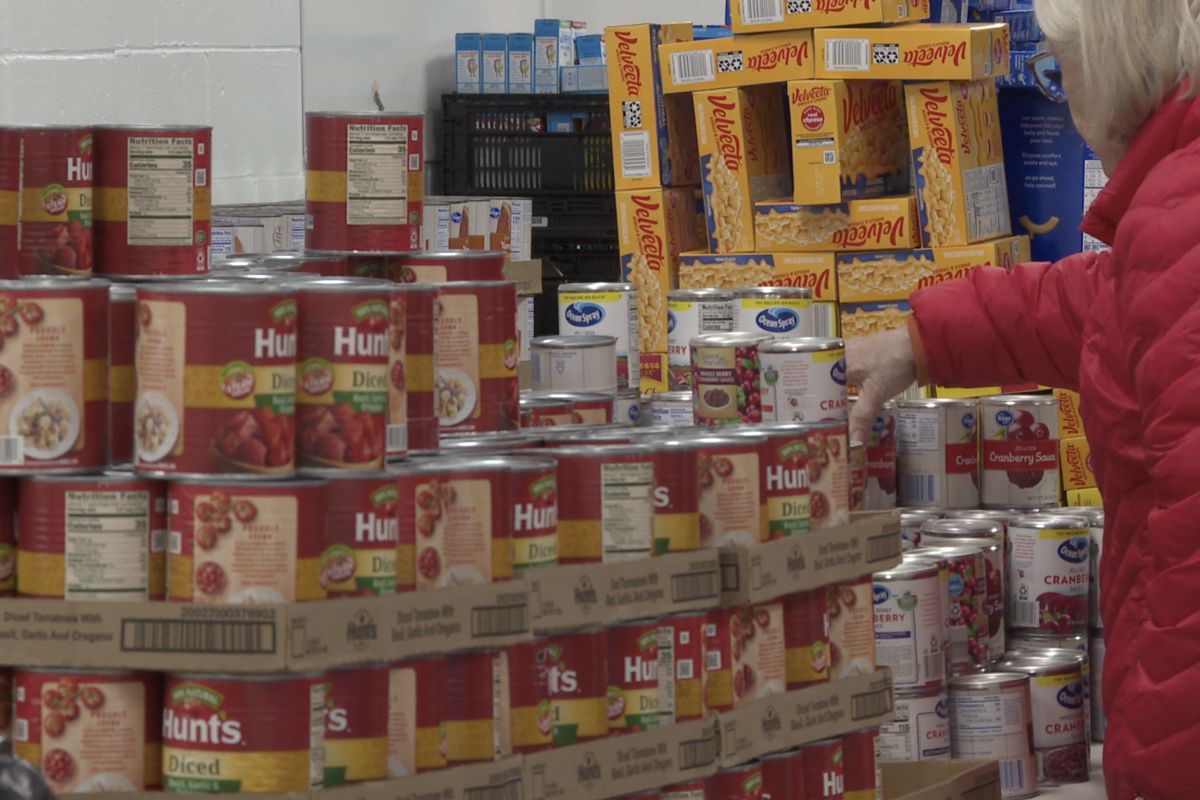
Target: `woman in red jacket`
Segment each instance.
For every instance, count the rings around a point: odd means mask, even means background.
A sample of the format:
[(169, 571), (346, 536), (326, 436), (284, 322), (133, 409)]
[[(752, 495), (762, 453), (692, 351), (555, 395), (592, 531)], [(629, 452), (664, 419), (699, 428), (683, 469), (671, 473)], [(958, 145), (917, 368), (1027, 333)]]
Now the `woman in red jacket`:
[(1079, 390), (1107, 521), (1101, 579), (1107, 650), (1103, 686), (1108, 723), (1105, 752), (1106, 791), (1113, 800), (1200, 798), (1200, 99), (1200, 0), (1037, 0), (1038, 19), (1061, 66), (1062, 85), (1078, 128), (1102, 160), (1110, 181), (1088, 211), (1083, 230), (1113, 247), (1109, 252), (1077, 254), (1057, 263), (978, 269), (970, 277), (916, 293), (909, 328), (849, 342), (850, 375), (863, 389), (851, 426), (862, 433), (880, 403), (918, 380), (923, 384), (974, 386), (1032, 383)]

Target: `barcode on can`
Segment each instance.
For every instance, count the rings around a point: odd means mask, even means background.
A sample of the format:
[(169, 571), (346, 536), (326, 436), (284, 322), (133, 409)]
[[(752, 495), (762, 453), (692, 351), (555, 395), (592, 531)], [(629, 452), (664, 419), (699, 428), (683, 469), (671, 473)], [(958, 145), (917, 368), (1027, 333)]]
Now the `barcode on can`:
[(747, 25), (774, 23), (782, 22), (784, 18), (783, 7), (783, 0), (742, 0), (742, 22)]
[(716, 570), (682, 574), (672, 576), (672, 598), (675, 603), (718, 598), (720, 593), (720, 582)]
[(670, 60), (672, 75), (676, 84), (687, 84), (711, 82), (715, 79), (715, 58), (713, 49), (694, 52), (672, 53)]
[(825, 55), (826, 59), (826, 69), (833, 71), (868, 71), (870, 64), (870, 42), (866, 39), (828, 39), (826, 43)]
[(708, 651), (706, 654), (706, 670), (709, 672), (719, 671), (722, 667), (722, 659), (720, 651)]
[(471, 629), (472, 636), (483, 637), (504, 636), (528, 632), (529, 627), (527, 607), (524, 603), (504, 606), (478, 607), (471, 610)]
[(1026, 783), (1026, 775), (1025, 764), (1023, 760), (1000, 760), (1001, 787), (1004, 794), (1017, 793), (1031, 788)]
[(1025, 628), (1038, 628), (1040, 625), (1039, 604), (1035, 601), (1023, 600), (1016, 600), (1013, 604), (1011, 626)]
[(195, 187), (203, 187), (207, 185), (207, 170), (204, 168), (197, 168), (195, 171)]
[(521, 778), (516, 777), (503, 784), (479, 787), (466, 787), (463, 795), (466, 800), (522, 800), (523, 794), (523, 786)]
[(29, 724), (28, 720), (20, 718), (15, 719), (15, 732), (17, 741), (21, 741), (24, 742), (29, 740)]
[(851, 696), (851, 720), (861, 720), (880, 716), (892, 711), (892, 694), (889, 688)]
[(904, 476), (902, 487), (903, 491), (903, 501), (907, 505), (936, 505), (939, 498), (938, 486), (935, 475), (928, 474), (910, 474)]
[(0, 438), (0, 465), (7, 466), (21, 465), (24, 461), (23, 444), (23, 439), (18, 436), (4, 436)]
[(126, 619), (122, 621), (121, 636), (121, 649), (126, 652), (158, 652), (258, 654), (274, 654), (277, 650), (277, 631), (274, 621), (246, 622), (240, 621), (164, 620)]
[(395, 425), (388, 424), (386, 430), (386, 445), (388, 453), (400, 453), (407, 450), (407, 424)]
[(719, 748), (718, 740), (714, 735), (707, 738), (681, 742), (679, 753), (679, 767), (684, 770), (702, 768), (715, 764), (718, 756)]
[(623, 177), (630, 179), (651, 177), (651, 146), (650, 133), (643, 131), (620, 133), (620, 160)]

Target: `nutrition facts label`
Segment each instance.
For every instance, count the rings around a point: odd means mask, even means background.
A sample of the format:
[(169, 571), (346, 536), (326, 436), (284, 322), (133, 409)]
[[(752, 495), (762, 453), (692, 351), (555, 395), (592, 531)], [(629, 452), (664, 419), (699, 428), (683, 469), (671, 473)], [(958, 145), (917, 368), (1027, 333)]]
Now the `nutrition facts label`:
[(77, 491), (65, 493), (65, 595), (66, 600), (146, 600), (148, 596), (148, 558), (150, 529), (148, 492), (100, 492)]
[(347, 127), (347, 225), (403, 224), (407, 221), (408, 205), (408, 125), (384, 125), (352, 124)]
[(192, 244), (193, 234), (194, 167), (193, 154), (194, 140), (190, 138), (136, 137), (128, 139), (127, 171), (128, 175), (127, 240), (129, 246), (186, 246)]
[(605, 562), (629, 561), (650, 556), (653, 536), (652, 523), (654, 513), (653, 500), (653, 464), (649, 462), (613, 463), (602, 465), (602, 520), (604, 553), (603, 558)]
[(910, 451), (930, 452), (939, 450), (941, 446), (941, 436), (940, 415), (936, 413), (924, 413), (902, 412), (897, 415), (897, 433), (901, 450)]

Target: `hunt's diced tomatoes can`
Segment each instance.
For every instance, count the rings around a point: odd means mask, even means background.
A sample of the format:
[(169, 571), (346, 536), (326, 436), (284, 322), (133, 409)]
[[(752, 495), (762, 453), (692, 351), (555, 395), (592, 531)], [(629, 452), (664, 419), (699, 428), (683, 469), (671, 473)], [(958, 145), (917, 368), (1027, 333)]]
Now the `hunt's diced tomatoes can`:
[(398, 517), (398, 489), (394, 476), (386, 472), (356, 472), (340, 470), (303, 470), (304, 477), (326, 480), (326, 534), (320, 564), (320, 581), (330, 598), (353, 596), (380, 596), (396, 593), (397, 587)]
[(763, 778), (763, 800), (783, 800), (787, 798), (803, 798), (803, 788), (796, 788), (795, 781), (801, 768), (800, 764), (804, 753), (800, 750), (792, 750), (783, 753), (779, 753), (762, 758), (761, 763)]
[(843, 738), (844, 800), (883, 800), (884, 795), (881, 763), (879, 761), (879, 740), (880, 732), (877, 727), (848, 734)]
[(366, 279), (324, 278), (302, 282), (295, 287), (299, 319), (298, 361), (296, 391), (297, 418), (297, 453), (302, 465), (321, 468), (360, 470), (380, 470), (385, 458), (388, 413), (390, 285), (385, 282)]
[(850, 495), (848, 426), (845, 422), (822, 422), (807, 427), (808, 465), (810, 496), (811, 529), (818, 530), (848, 524)]
[(706, 665), (708, 673), (707, 701), (710, 709), (720, 711), (738, 708), (755, 699), (786, 690), (786, 652), (783, 627), (783, 602), (777, 602), (709, 611), (706, 632)]
[(434, 352), (437, 323), (437, 288), (426, 283), (392, 286), (389, 332), (389, 368), (387, 453), (389, 457), (403, 456), (408, 450), (429, 451), (439, 449), (439, 426), (435, 406)]
[(446, 729), (448, 765), (491, 762), (497, 758), (511, 753), (511, 727), (508, 665), (506, 652), (490, 652), (454, 653), (446, 657), (445, 678), (445, 695), (442, 718)]
[(251, 478), (287, 477), (294, 471), (297, 304), (294, 289), (284, 285), (238, 281), (205, 281), (181, 284), (153, 284), (137, 287), (138, 329), (136, 351), (137, 398), (135, 404), (135, 470), (158, 476), (235, 474)]
[(787, 687), (789, 691), (800, 689), (829, 680), (830, 656), (830, 622), (826, 592), (824, 588), (810, 591), (788, 594), (783, 600), (784, 612), (783, 617), (787, 667)]
[(132, 461), (134, 436), (133, 432), (134, 404), (136, 397), (136, 376), (134, 370), (136, 331), (136, 289), (130, 284), (115, 284), (110, 287), (109, 334), (109, 407), (108, 430), (109, 463), (124, 464)]
[(108, 275), (172, 277), (193, 276), (208, 273), (211, 232), (211, 188), (212, 128), (204, 126), (98, 126), (94, 133), (94, 248), (96, 272)]
[(546, 640), (541, 639), (509, 646), (506, 651), (508, 665), (512, 752), (516, 754), (539, 752), (553, 746), (554, 721), (549, 698), (548, 669), (548, 644)]
[(107, 463), (109, 285), (103, 281), (43, 277), (0, 282), (0, 447), (0, 473), (31, 474), (53, 471), (79, 472), (103, 468)]
[(608, 720), (610, 733), (629, 733), (656, 729), (659, 725), (659, 631), (660, 627), (658, 621), (638, 621), (616, 626), (608, 631)]
[[(40, 476), (21, 480), (16, 508), (21, 535), (17, 558), (17, 589), (21, 597), (97, 601), (142, 601), (162, 598), (162, 584), (165, 484), (130, 474), (111, 473), (101, 476)], [(0, 517), (5, 505), (0, 499)], [(14, 511), (10, 496), (8, 510)]]
[(659, 711), (662, 725), (705, 719), (708, 715), (707, 697), (706, 638), (708, 614), (702, 611), (674, 615), (663, 620), (660, 629), (659, 643), (660, 661), (660, 690)]
[(827, 587), (827, 602), (830, 619), (830, 679), (836, 680), (856, 675), (872, 673), (876, 668), (874, 616), (873, 600), (874, 596), (872, 579), (868, 576), (858, 581)]
[(675, 784), (663, 788), (660, 794), (661, 800), (706, 800), (706, 780), (698, 780)]
[(504, 268), (508, 259), (503, 251), (473, 250), (453, 250), (434, 252), (415, 252), (389, 259), (388, 267), (390, 279), (398, 283), (438, 283), (472, 281), (501, 281), (506, 279)]
[(570, 490), (559, 497), (559, 527), (560, 563), (569, 564), (629, 561), (648, 557), (652, 551), (654, 519), (654, 451), (650, 445), (587, 445), (572, 442), (572, 446), (547, 449), (546, 454), (558, 461), (558, 481)]
[(776, 539), (807, 533), (811, 526), (811, 495), (808, 472), (808, 442), (804, 426), (784, 423), (759, 428), (768, 437), (764, 447), (765, 467), (766, 519), (769, 538)]
[(305, 120), (307, 218), (306, 249), (317, 250), (409, 251), (419, 248), (424, 177), (424, 115), (419, 113), (308, 113)]
[(17, 492), (17, 481), (10, 479), (0, 479), (0, 597), (15, 594), (17, 585), (18, 544), (16, 530)]
[(25, 128), (21, 131), (20, 150), (20, 202), (17, 238), (19, 275), (47, 274), (52, 275), (89, 276), (93, 269), (93, 131), (91, 127), (47, 126)]
[(763, 772), (761, 762), (755, 762), (722, 770), (706, 779), (704, 795), (705, 800), (763, 800)]
[(330, 787), (357, 782), (386, 779), (388, 775), (387, 755), (388, 741), (388, 704), (382, 701), (388, 694), (389, 672), (387, 666), (368, 666), (334, 670), (328, 673), (325, 685), (324, 786)]
[(21, 129), (9, 126), (0, 126), (0, 277), (11, 278), (18, 276), (18, 261), (17, 250), (20, 198), (20, 171)]
[(754, 431), (749, 431), (744, 434), (697, 437), (702, 446), (699, 454), (700, 508), (701, 547), (745, 546), (757, 544), (767, 538), (763, 506), (765, 487), (762, 480), (762, 458), (766, 437)]
[(168, 599), (183, 602), (263, 604), (325, 599), (327, 591), (321, 582), (321, 555), (326, 539), (327, 482), (320, 480), (294, 480), (270, 483), (191, 479), (170, 484), (170, 528), (168, 558)]
[(162, 683), (160, 675), (143, 672), (20, 670), (14, 672), (16, 733), (15, 754), (40, 768), (52, 790), (58, 794), (100, 792), (134, 792), (158, 788), (163, 777), (162, 728), (159, 723), (162, 698)]
[(319, 674), (275, 676), (251, 676), (171, 674), (166, 677), (165, 703), (162, 715), (164, 788), (172, 792), (245, 793), (303, 792), (324, 786), (326, 678)]
[(517, 375), (519, 352), (517, 334), (517, 284), (507, 281), (475, 281), (439, 285), (434, 397), (441, 432), (445, 434), (519, 430), (519, 383)]
[(550, 458), (510, 457), (505, 460), (509, 463), (513, 516), (512, 542), (513, 546), (513, 568), (516, 572), (543, 567), (558, 566), (558, 501), (557, 462)]
[(388, 703), (388, 777), (397, 778), (444, 768), (447, 764), (447, 750), (446, 727), (443, 723), (443, 709), (446, 687), (446, 657), (431, 657), (398, 662), (392, 665), (389, 674)]
[(553, 732), (555, 746), (565, 746), (607, 736), (609, 731), (607, 708), (607, 632), (602, 629), (588, 629), (577, 632), (552, 636), (548, 641), (547, 650), (549, 695), (554, 722)]
[(841, 737), (819, 741), (802, 748), (803, 757), (801, 763), (802, 777), (798, 784), (802, 789), (804, 800), (843, 800), (845, 783), (843, 743)]
[(703, 445), (697, 440), (684, 438), (653, 442), (654, 452), (654, 509), (653, 530), (655, 555), (696, 550), (701, 548), (699, 520), (699, 452)]

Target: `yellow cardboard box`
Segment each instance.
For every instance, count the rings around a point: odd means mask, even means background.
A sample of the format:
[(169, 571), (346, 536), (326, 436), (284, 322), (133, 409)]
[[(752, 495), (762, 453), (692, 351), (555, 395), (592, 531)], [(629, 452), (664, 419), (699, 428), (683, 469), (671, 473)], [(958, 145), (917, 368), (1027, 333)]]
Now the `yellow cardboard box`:
[(1063, 439), (1086, 436), (1080, 410), (1080, 397), (1078, 393), (1069, 390), (1055, 389), (1054, 394), (1059, 404), (1059, 436)]
[(902, 196), (850, 201), (846, 203), (827, 205), (800, 205), (787, 200), (764, 201), (755, 205), (755, 236), (757, 249), (773, 252), (860, 251), (911, 249), (920, 247), (916, 196)]
[(838, 203), (848, 200), (907, 193), (909, 187), (910, 155), (906, 133), (906, 118), (903, 86), (897, 81), (806, 80), (789, 82), (788, 87), (792, 140), (793, 184), (792, 196), (795, 203), (812, 205)]
[(663, 393), (670, 391), (669, 380), (669, 364), (668, 355), (664, 353), (640, 353), (640, 390), (643, 395), (648, 394)]
[(919, 24), (864, 28), (826, 28), (815, 31), (815, 77), (855, 79), (873, 78), (911, 80), (970, 80), (999, 77), (1009, 73), (1010, 49), (1009, 27), (1003, 23), (981, 24)]
[(663, 46), (659, 52), (664, 91), (669, 94), (777, 83), (814, 77), (813, 33), (789, 31), (730, 38), (680, 42)]
[(1103, 500), (1099, 488), (1087, 488), (1085, 489), (1074, 489), (1066, 491), (1067, 505), (1074, 507), (1103, 507)]
[(785, 0), (733, 0), (730, 4), (730, 16), (734, 34), (757, 33), (767, 31), (802, 29), (887, 22), (916, 22), (930, 18), (930, 0), (899, 0), (895, 2), (854, 2), (822, 0), (806, 3), (790, 3)]
[(968, 82), (939, 81), (905, 85), (910, 137), (924, 243), (932, 247), (964, 245), (1012, 234), (995, 82), (988, 80)]
[(637, 285), (640, 343), (647, 353), (665, 353), (667, 349), (667, 293), (676, 286), (678, 256), (680, 252), (705, 246), (702, 230), (697, 230), (693, 189), (689, 187), (623, 191), (616, 194), (619, 251), (622, 268), (622, 280)]
[(900, 328), (906, 325), (911, 312), (911, 307), (907, 300), (865, 303), (840, 303), (840, 325), (843, 338), (852, 338), (870, 335)]
[(665, 98), (658, 63), (658, 47), (667, 43), (692, 40), (692, 27), (690, 23), (660, 25), (648, 24), (609, 27), (605, 31), (614, 168), (616, 189), (621, 190), (697, 184), (699, 180), (693, 114), (688, 98)]
[(786, 193), (788, 182), (788, 156), (786, 140), (778, 134), (785, 124), (784, 96), (777, 86), (758, 87), (700, 92), (693, 95), (708, 234), (708, 250), (719, 253), (754, 252), (754, 202)]
[(1097, 486), (1097, 481), (1092, 467), (1090, 446), (1086, 437), (1060, 439), (1060, 472), (1063, 488), (1067, 490), (1092, 488)]

